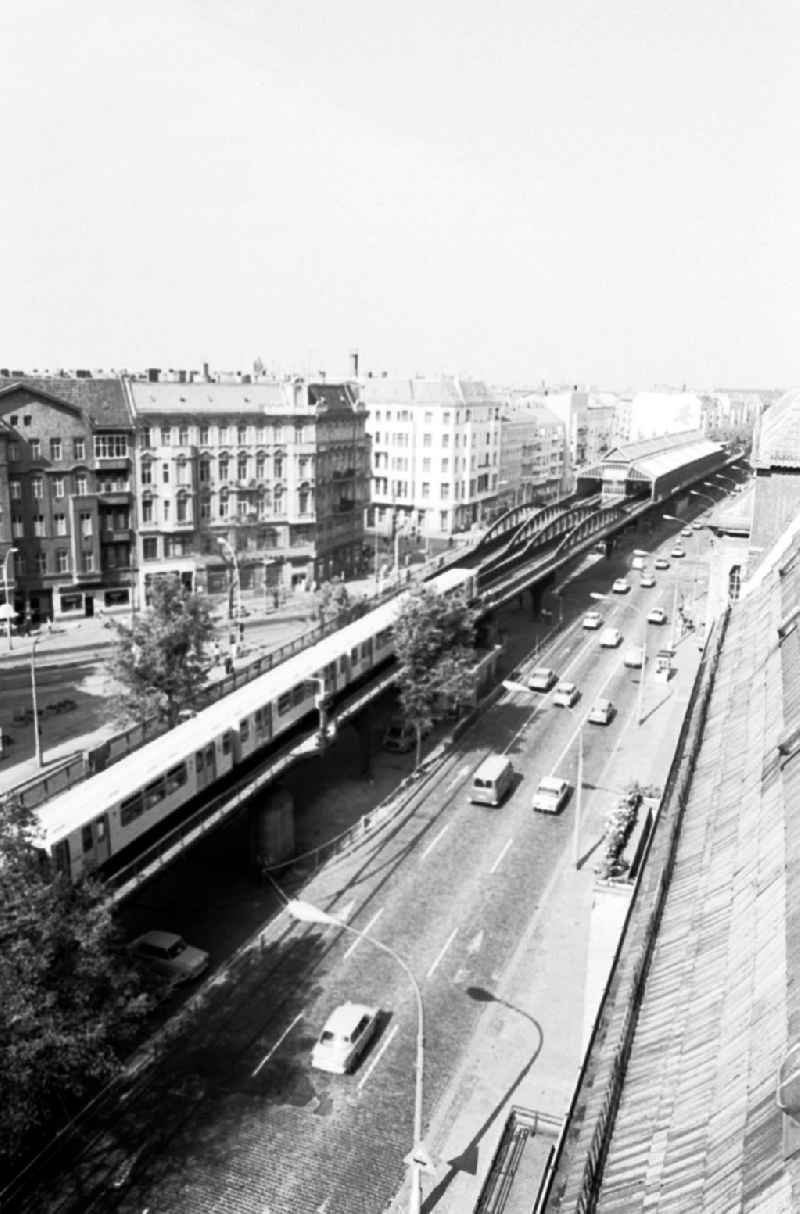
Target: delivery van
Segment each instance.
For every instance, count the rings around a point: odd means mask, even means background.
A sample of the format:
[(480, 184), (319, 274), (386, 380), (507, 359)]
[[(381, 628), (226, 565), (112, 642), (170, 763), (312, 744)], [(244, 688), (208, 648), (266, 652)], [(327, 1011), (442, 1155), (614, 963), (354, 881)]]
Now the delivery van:
[(514, 773), (511, 761), (505, 755), (491, 755), (483, 761), (474, 774), (469, 797), (472, 802), (498, 806), (512, 785)]

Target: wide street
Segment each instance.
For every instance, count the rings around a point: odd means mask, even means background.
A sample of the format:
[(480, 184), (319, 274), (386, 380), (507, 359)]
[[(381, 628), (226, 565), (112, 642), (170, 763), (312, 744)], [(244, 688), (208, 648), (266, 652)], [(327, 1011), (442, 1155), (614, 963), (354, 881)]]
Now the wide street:
[[(87, 1149), (57, 1182), (36, 1193), (27, 1209), (270, 1214), (374, 1214), (386, 1208), (402, 1184), (412, 1136), (417, 1009), (408, 975), (396, 960), (344, 929), (296, 924), (285, 911), (265, 927), (258, 942), (229, 967), (211, 940), (190, 937), (211, 948), (215, 970), (199, 1008), (188, 1014), (152, 1068), (143, 1070), (112, 1120), (88, 1129)], [(583, 736), (583, 813), (596, 815), (614, 803), (622, 788), (607, 778), (618, 748), (637, 722), (640, 672), (623, 667), (624, 651), (647, 635), (649, 659), (670, 637), (676, 583), (685, 597), (702, 594), (707, 537), (701, 531), (684, 541), (688, 556), (657, 575), (657, 586), (643, 590), (634, 573), (629, 594), (592, 601), (589, 592), (608, 593), (613, 579), (626, 572), (635, 543), (668, 553), (676, 528), (662, 526), (654, 537), (628, 536), (619, 552), (590, 566), (564, 589), (565, 625), (542, 655), (529, 654), (517, 666), (519, 681), (538, 663), (577, 683), (582, 697), (572, 709), (554, 707), (552, 694), (508, 690), (460, 740), (435, 770), (416, 785), (403, 813), (345, 858), (325, 868), (302, 895), (395, 951), (417, 978), (425, 1009), (424, 1126), (429, 1124), (459, 1069), (484, 1008), (477, 992), (497, 987), (519, 941), (540, 908), (571, 838), (577, 799), (574, 794), (559, 817), (532, 813), (531, 798), (541, 775), (556, 774), (575, 784), (579, 733)], [(336, 1077), (310, 1069), (310, 1049), (332, 1009), (348, 998), (381, 1008), (380, 1030), (353, 1076)], [(497, 809), (468, 802), (469, 779), (484, 755), (507, 752), (518, 776), (510, 797)], [(598, 632), (581, 628), (583, 610), (593, 607), (624, 635), (620, 649), (600, 649)], [(609, 726), (584, 725), (587, 712), (600, 696), (611, 698), (619, 711)], [(657, 715), (671, 691), (649, 679), (640, 705), (645, 718)], [(517, 610), (511, 648), (526, 649), (525, 616)], [(666, 626), (645, 625), (644, 616), (655, 605), (671, 616)], [(221, 921), (233, 907), (222, 899), (217, 911)]]

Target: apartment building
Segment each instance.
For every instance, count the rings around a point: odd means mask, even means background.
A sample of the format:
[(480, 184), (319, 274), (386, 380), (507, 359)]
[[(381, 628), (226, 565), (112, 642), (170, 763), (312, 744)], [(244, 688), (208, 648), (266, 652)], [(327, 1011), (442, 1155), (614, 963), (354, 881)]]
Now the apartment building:
[(365, 430), (366, 414), (355, 383), (307, 383), (299, 378), (283, 380), (245, 376), (209, 376), (206, 368), (198, 380), (193, 373), (149, 371), (146, 376), (125, 378), (124, 387), (136, 434), (139, 579), (143, 602), (152, 577), (173, 572), (198, 591), (219, 595), (236, 582), (242, 592), (268, 595), (298, 587), (308, 588), (337, 575), (352, 576), (360, 572), (364, 548), (363, 519), (369, 496), (369, 445)]
[(533, 403), (530, 396), (510, 392), (502, 413), (499, 488), (497, 503), (498, 512), (520, 504), (555, 500), (564, 492), (565, 432), (563, 422), (542, 403)]
[(368, 410), (367, 428), (372, 444), (372, 501), (367, 524), (379, 533), (389, 534), (397, 527), (415, 526), (426, 536), (447, 537), (481, 523), (494, 509), (498, 490), (501, 416), (501, 402), (484, 383), (454, 377), (395, 379), (369, 376), (362, 381), (364, 402)]
[(0, 551), (9, 601), (22, 617), (33, 622), (131, 609), (135, 574), (131, 441), (132, 426), (119, 378), (93, 378), (88, 371), (39, 376), (0, 370)]

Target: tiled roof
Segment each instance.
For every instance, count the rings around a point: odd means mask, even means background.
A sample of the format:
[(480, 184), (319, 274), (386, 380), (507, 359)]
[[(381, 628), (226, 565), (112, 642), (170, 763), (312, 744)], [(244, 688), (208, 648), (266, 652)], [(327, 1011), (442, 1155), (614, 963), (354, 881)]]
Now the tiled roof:
[(363, 380), (363, 396), (368, 407), (388, 405), (421, 404), (433, 406), (450, 407), (466, 404), (500, 404), (499, 400), (482, 381), (462, 380), (452, 376), (444, 376), (434, 379), (425, 378), (393, 379), (381, 377)]
[[(776, 1104), (776, 1076), (788, 1046), (800, 1038), (800, 754), (782, 757), (777, 748), (787, 730), (800, 727), (800, 629), (795, 627), (779, 642), (778, 626), (800, 603), (800, 538), (789, 552), (764, 575), (754, 590), (733, 607), (719, 660), (677, 846), (675, 861), (647, 973), (622, 1089), (594, 1208), (601, 1214), (698, 1210), (723, 1214), (736, 1210), (789, 1214), (800, 1209), (800, 1154), (783, 1158), (783, 1116)], [(575, 1158), (576, 1177), (582, 1173), (586, 1158)]]
[(504, 424), (523, 423), (563, 428), (564, 422), (544, 405), (532, 404), (508, 411), (504, 416)]
[(786, 393), (763, 414), (753, 462), (760, 467), (785, 467), (800, 468), (800, 388)]
[(761, 473), (756, 476), (755, 500), (750, 541), (751, 548), (766, 552), (775, 544), (786, 530), (800, 515), (800, 473)]
[(24, 386), (33, 391), (39, 391), (82, 410), (97, 428), (129, 429), (133, 424), (120, 378), (96, 379), (24, 376), (0, 380), (0, 391), (4, 394), (11, 392), (15, 386)]
[(309, 401), (314, 406), (322, 405), (326, 410), (333, 411), (345, 410), (351, 411), (356, 407), (357, 401), (356, 393), (352, 385), (347, 383), (330, 384), (324, 383), (310, 383), (308, 387)]
[(253, 414), (310, 413), (305, 386), (298, 396), (298, 406), (294, 404), (293, 386), (287, 383), (267, 381), (254, 384), (221, 384), (214, 382), (175, 383), (126, 380), (125, 385), (136, 415), (173, 413), (178, 414), (210, 415), (227, 413), (236, 414)]

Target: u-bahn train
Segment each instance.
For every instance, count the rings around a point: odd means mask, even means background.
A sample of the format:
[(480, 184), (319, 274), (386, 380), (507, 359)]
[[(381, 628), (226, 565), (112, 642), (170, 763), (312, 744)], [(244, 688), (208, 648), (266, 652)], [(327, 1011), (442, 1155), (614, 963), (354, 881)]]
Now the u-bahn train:
[[(402, 593), (223, 698), (106, 769), (44, 803), (37, 810), (40, 828), (40, 846), (50, 857), (55, 868), (75, 880), (98, 869), (204, 791), (210, 790), (239, 764), (293, 728), (314, 709), (321, 682), (326, 697), (335, 696), (388, 661), (392, 655), (392, 627), (406, 596)], [(425, 583), (433, 591), (447, 595), (461, 593), (469, 601), (477, 596), (476, 570), (452, 568)]]

